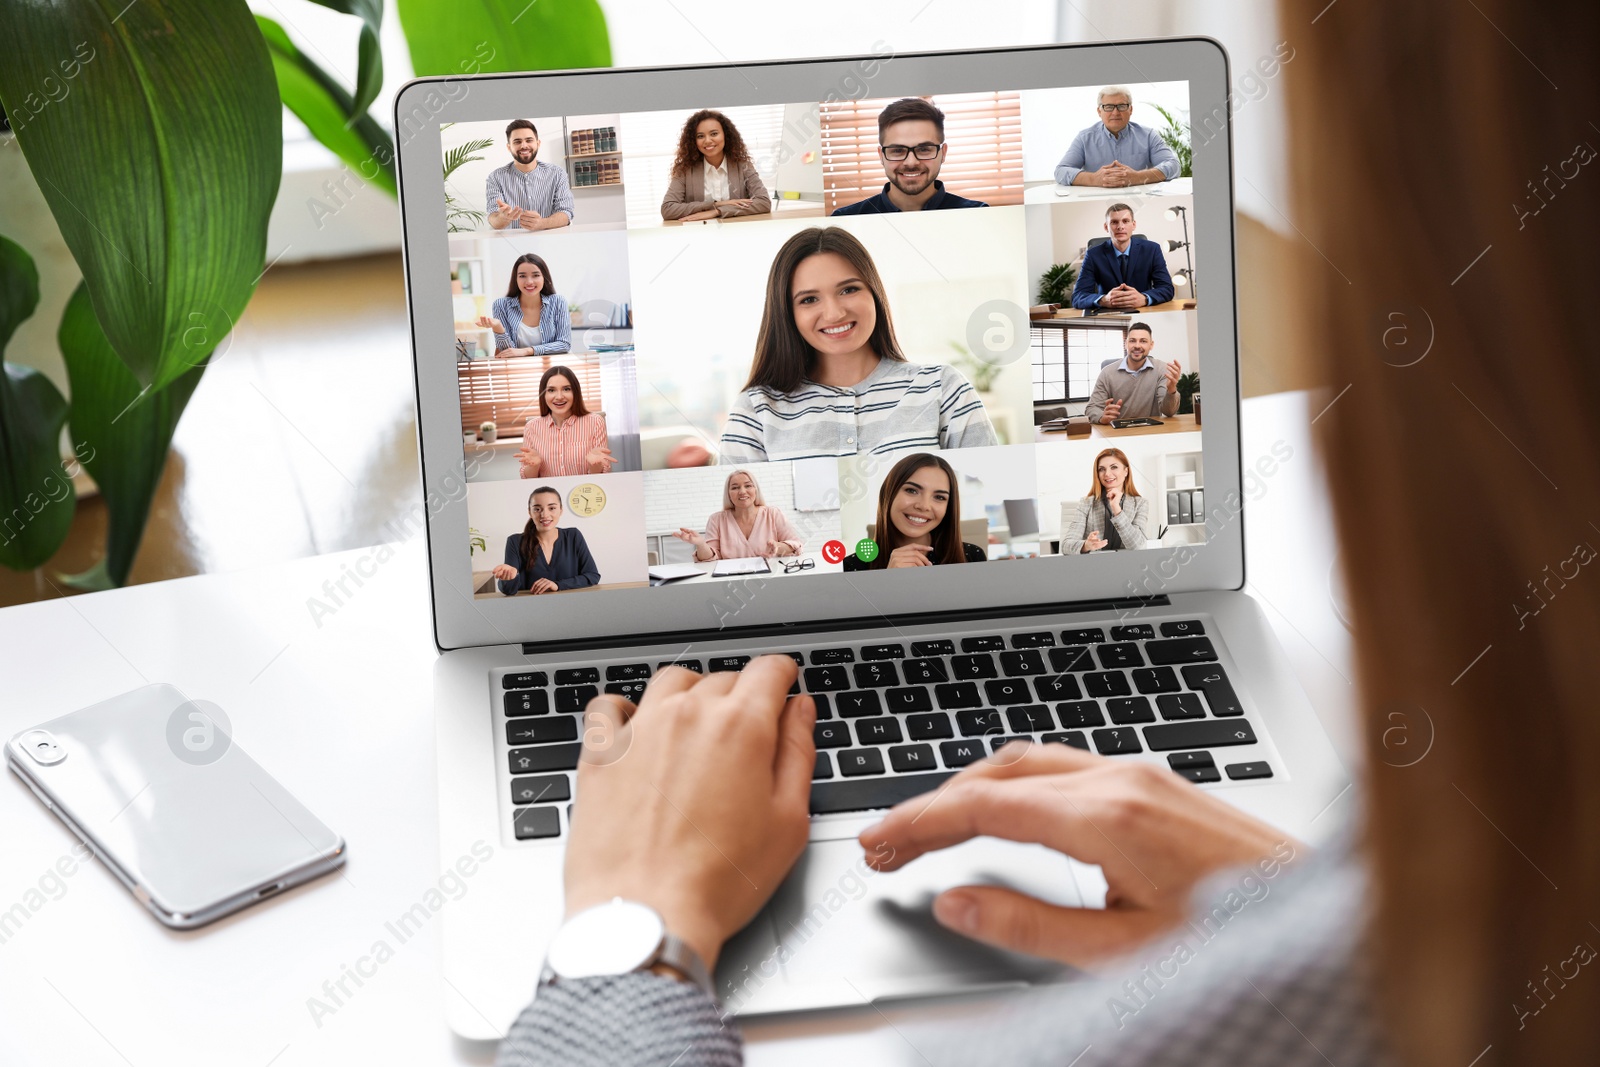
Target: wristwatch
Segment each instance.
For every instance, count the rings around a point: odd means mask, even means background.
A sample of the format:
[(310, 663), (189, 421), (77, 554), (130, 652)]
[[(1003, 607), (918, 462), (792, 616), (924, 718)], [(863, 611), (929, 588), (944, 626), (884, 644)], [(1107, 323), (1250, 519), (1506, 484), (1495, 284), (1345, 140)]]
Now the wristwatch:
[(558, 930), (548, 949), (539, 985), (552, 984), (562, 980), (639, 972), (661, 963), (683, 974), (715, 1000), (714, 984), (704, 961), (691, 947), (668, 931), (660, 915), (647, 905), (617, 897), (608, 902), (587, 909), (567, 919)]

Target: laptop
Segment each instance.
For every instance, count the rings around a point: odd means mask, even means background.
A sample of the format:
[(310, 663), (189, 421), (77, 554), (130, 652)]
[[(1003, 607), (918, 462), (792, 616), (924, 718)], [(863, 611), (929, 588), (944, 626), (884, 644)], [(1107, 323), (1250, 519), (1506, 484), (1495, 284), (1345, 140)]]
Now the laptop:
[[(725, 672), (764, 652), (790, 655), (819, 706), (811, 843), (770, 904), (722, 953), (716, 984), (726, 1012), (749, 1016), (1055, 982), (1065, 969), (973, 944), (938, 927), (928, 907), (938, 890), (969, 882), (1003, 884), (1064, 905), (1103, 906), (1100, 872), (1041, 848), (982, 838), (884, 875), (867, 869), (854, 837), (892, 804), (937, 789), (961, 768), (1020, 738), (1158, 764), (1302, 839), (1349, 781), (1245, 582), (1228, 59), (1214, 40), (1177, 40), (741, 63), (419, 79), (397, 95), (396, 130), (433, 613), (441, 867), (462, 889), (437, 900), (449, 1025), (467, 1039), (499, 1037), (533, 993), (546, 945), (563, 918), (562, 873), (585, 704), (601, 691), (635, 698), (666, 664)], [(1192, 270), (1156, 271), (1119, 314), (1028, 320), (1041, 281), (1105, 234), (1108, 200), (1132, 208), (1143, 240), (1190, 243)], [(1152, 427), (1096, 426), (1087, 438), (1039, 434), (1031, 413), (1049, 407), (1078, 415), (1102, 373), (1119, 389), (1139, 389), (1172, 362), (1204, 379), (1204, 422), (1156, 388)], [(1074, 163), (1094, 177), (1135, 182), (1117, 197), (1057, 197), (1056, 167)], [(759, 376), (781, 334), (808, 346), (798, 386)], [(878, 359), (859, 384), (839, 381), (840, 342), (870, 313), (874, 332), (845, 355)], [(651, 581), (652, 570), (705, 558), (692, 539), (763, 567), (697, 565), (678, 582)], [(1115, 124), (1131, 162), (1111, 168), (1072, 146), (1108, 136)], [(998, 522), (1026, 526), (1039, 551), (1010, 552)], [(457, 339), (497, 357), (465, 364), (443, 357)], [(1136, 368), (1126, 344), (1140, 322), (1154, 343)], [(1105, 86), (1131, 95), (1132, 114), (1099, 109)], [(639, 442), (638, 452), (596, 453), (593, 434)], [(1118, 519), (1102, 518), (1091, 497), (1120, 486)]]

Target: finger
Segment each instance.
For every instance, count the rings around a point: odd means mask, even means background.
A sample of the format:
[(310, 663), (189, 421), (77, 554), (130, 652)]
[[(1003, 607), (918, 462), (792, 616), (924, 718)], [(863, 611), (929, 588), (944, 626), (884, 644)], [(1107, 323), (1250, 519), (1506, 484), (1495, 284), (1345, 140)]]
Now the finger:
[(774, 798), (780, 805), (803, 811), (808, 810), (811, 778), (815, 762), (813, 727), (816, 721), (814, 700), (805, 694), (788, 698), (783, 707), (778, 724), (778, 744), (774, 762)]
[(675, 666), (668, 666), (658, 671), (648, 684), (640, 705), (687, 691), (694, 686), (701, 678), (699, 674), (686, 668)]
[(733, 677), (737, 683), (733, 690), (746, 712), (764, 712), (766, 721), (776, 724), (785, 702), (784, 698), (797, 679), (799, 668), (790, 657), (783, 655), (763, 655), (755, 658)]
[(1161, 911), (1142, 909), (1090, 909), (1055, 906), (1015, 891), (995, 886), (964, 886), (942, 893), (933, 903), (933, 914), (941, 924), (972, 939), (1012, 951), (1082, 967), (1119, 955), (1141, 944), (1170, 924), (1172, 917)]
[(618, 694), (601, 694), (591, 699), (585, 707), (583, 718), (586, 724), (591, 716), (597, 716), (619, 728), (638, 713), (638, 704)]

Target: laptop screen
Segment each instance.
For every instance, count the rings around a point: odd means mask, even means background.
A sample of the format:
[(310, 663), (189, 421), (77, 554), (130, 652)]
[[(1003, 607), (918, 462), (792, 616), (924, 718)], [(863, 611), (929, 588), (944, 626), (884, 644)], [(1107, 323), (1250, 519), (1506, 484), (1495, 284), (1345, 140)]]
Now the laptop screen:
[(866, 591), (880, 570), (1017, 567), (1014, 561), (1058, 556), (1061, 569), (1095, 567), (1091, 558), (1203, 543), (1206, 537), (1195, 206), (1189, 83), (1172, 81), (761, 104), (709, 98), (702, 107), (604, 114), (515, 114), (442, 126), (444, 204), (469, 537), (470, 597), (481, 600), (737, 582), (758, 574), (800, 583), (852, 571)]

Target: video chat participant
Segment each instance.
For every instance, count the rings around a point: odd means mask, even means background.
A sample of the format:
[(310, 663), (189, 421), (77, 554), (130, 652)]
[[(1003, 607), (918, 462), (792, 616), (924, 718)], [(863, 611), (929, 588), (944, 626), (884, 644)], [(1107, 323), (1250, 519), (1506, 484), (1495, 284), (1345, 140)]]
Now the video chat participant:
[(694, 546), (694, 559), (699, 562), (721, 559), (794, 556), (802, 550), (804, 542), (782, 509), (766, 503), (759, 484), (747, 470), (731, 471), (725, 482), (723, 508), (708, 518), (704, 534), (685, 527), (674, 533), (675, 537)]
[(528, 506), (529, 518), (522, 533), (507, 537), (504, 562), (492, 569), (498, 591), (508, 596), (527, 591), (537, 595), (556, 591), (594, 586), (600, 582), (600, 574), (582, 533), (576, 528), (563, 528), (558, 525), (563, 512), (561, 493), (551, 486), (540, 486), (530, 496)]
[(1174, 151), (1156, 131), (1131, 121), (1133, 110), (1133, 94), (1124, 86), (1105, 86), (1098, 91), (1096, 110), (1098, 121), (1077, 134), (1055, 169), (1055, 181), (1062, 185), (1109, 187), (1125, 187), (1172, 180), (1180, 176), (1181, 163)]
[(879, 154), (887, 180), (881, 192), (863, 200), (834, 209), (832, 215), (864, 214), (985, 207), (986, 203), (947, 192), (937, 177), (946, 157), (943, 111), (921, 98), (903, 98), (885, 107), (878, 117), (879, 137)]
[(492, 316), (479, 316), (477, 326), (493, 330), (496, 357), (561, 354), (571, 350), (571, 317), (567, 299), (556, 292), (552, 275), (544, 258), (527, 252), (514, 262), (506, 296), (495, 299), (491, 307)]
[(960, 511), (958, 478), (945, 459), (925, 452), (904, 457), (891, 468), (880, 489), (873, 536), (879, 550), (870, 563), (853, 554), (844, 559), (844, 571), (906, 568), (987, 561), (987, 552), (983, 547), (963, 542), (960, 535)]
[(671, 168), (669, 185), (660, 208), (663, 220), (695, 221), (713, 218), (771, 213), (771, 201), (736, 126), (720, 111), (705, 109), (695, 112), (684, 124)]
[(1136, 489), (1127, 457), (1121, 449), (1106, 448), (1095, 457), (1090, 494), (1078, 501), (1063, 501), (1061, 515), (1061, 552), (1063, 556), (1101, 551), (1113, 551), (1143, 548), (1146, 543), (1145, 523), (1148, 511), (1148, 502)]
[(573, 198), (564, 168), (536, 160), (540, 142), (534, 123), (525, 119), (512, 120), (507, 129), (507, 149), (513, 161), (490, 172), (486, 181), (485, 210), (489, 226), (498, 231), (514, 225), (526, 230), (541, 230), (568, 226), (575, 217)]
[(1134, 235), (1135, 221), (1132, 207), (1117, 202), (1107, 209), (1103, 226), (1110, 239), (1090, 247), (1087, 251), (1071, 297), (1072, 306), (1081, 309), (1134, 309), (1170, 301), (1175, 291), (1160, 244)]
[(616, 461), (608, 445), (608, 431), (603, 415), (589, 412), (584, 402), (577, 375), (568, 367), (558, 365), (548, 368), (541, 377), (539, 395), (539, 415), (529, 418), (524, 426), (522, 447), (517, 453), (520, 478), (555, 477), (585, 474), (610, 473)]
[(1129, 325), (1124, 338), (1125, 358), (1103, 368), (1098, 375), (1084, 412), (1091, 423), (1110, 425), (1114, 419), (1171, 417), (1176, 414), (1180, 399), (1175, 387), (1182, 370), (1179, 361), (1163, 362), (1152, 357), (1154, 342), (1151, 327), (1142, 321)]
[(908, 363), (895, 337), (883, 284), (869, 253), (856, 237), (839, 227), (811, 227), (796, 233), (780, 247), (769, 272), (764, 312), (749, 380), (733, 404), (719, 446), (721, 463), (730, 465), (831, 456), (994, 445), (998, 440), (980, 398), (960, 371), (950, 366)]

